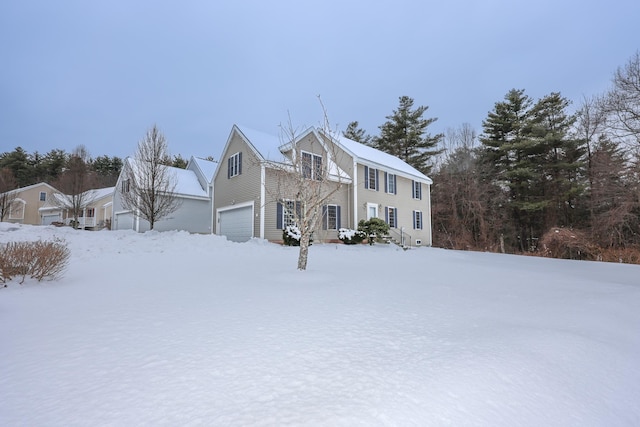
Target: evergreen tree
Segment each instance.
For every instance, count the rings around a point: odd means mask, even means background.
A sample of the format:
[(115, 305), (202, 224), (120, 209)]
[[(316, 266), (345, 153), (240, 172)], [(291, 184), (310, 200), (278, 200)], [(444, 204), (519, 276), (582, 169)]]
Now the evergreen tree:
[(366, 131), (360, 128), (358, 121), (353, 121), (348, 124), (347, 129), (343, 132), (343, 136), (354, 141), (367, 145), (371, 145), (372, 137), (366, 133)]
[(21, 147), (17, 147), (11, 152), (6, 152), (0, 155), (0, 169), (5, 168), (9, 168), (12, 172), (18, 187), (22, 187), (34, 184), (33, 168), (31, 167), (28, 153)]
[(431, 157), (438, 154), (442, 151), (436, 148), (444, 137), (442, 133), (432, 136), (426, 133), (427, 127), (438, 119), (434, 118), (426, 119), (422, 117), (428, 108), (427, 106), (420, 106), (413, 108), (414, 100), (407, 96), (401, 96), (398, 109), (393, 111), (392, 115), (386, 117), (387, 121), (380, 128), (381, 132), (379, 137), (374, 138), (373, 142), (375, 147), (401, 159), (423, 173), (428, 174), (432, 168)]

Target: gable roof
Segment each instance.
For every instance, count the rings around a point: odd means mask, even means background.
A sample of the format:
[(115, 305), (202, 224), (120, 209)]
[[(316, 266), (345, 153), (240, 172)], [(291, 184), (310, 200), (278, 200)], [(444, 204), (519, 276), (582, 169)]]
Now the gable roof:
[(206, 159), (199, 158), (192, 156), (190, 162), (194, 162), (206, 180), (210, 183), (213, 179), (217, 166), (218, 162), (206, 160)]
[(14, 189), (6, 192), (6, 193), (10, 194), (11, 193), (17, 193), (27, 191), (36, 188), (40, 186), (44, 186), (47, 187), (55, 192), (58, 192), (58, 190), (49, 184), (45, 182), (41, 182), (39, 183), (38, 183), (23, 187)]
[[(207, 190), (203, 189), (194, 171), (168, 166), (163, 166), (176, 176), (176, 186), (174, 193), (178, 196), (197, 197), (208, 198)], [(137, 162), (134, 158), (128, 157), (126, 160), (130, 167), (135, 170), (137, 167)]]
[(242, 126), (234, 125), (234, 126), (255, 151), (259, 157), (266, 161), (283, 162), (285, 159), (279, 148), (282, 144), (280, 138), (269, 134), (258, 131)]
[(330, 136), (330, 138), (337, 142), (343, 149), (349, 153), (358, 161), (381, 167), (391, 168), (404, 174), (422, 181), (432, 184), (432, 180), (428, 177), (404, 161), (397, 157), (367, 145), (348, 139), (340, 134), (336, 136)]

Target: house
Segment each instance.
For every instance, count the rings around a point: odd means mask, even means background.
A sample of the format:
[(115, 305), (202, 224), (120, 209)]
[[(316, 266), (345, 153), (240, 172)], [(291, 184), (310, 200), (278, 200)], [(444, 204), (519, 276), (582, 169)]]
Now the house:
[[(155, 223), (154, 230), (160, 231), (175, 230), (183, 230), (195, 233), (213, 233), (213, 209), (213, 177), (216, 167), (216, 162), (197, 158), (192, 156), (185, 169), (164, 166), (175, 179), (176, 186), (174, 195), (179, 201), (179, 207), (171, 214)], [(127, 157), (117, 182), (114, 193), (112, 211), (112, 230), (119, 230), (131, 229), (140, 232), (150, 230), (150, 224), (131, 209), (126, 208), (122, 194), (131, 190), (131, 180), (135, 180), (135, 172), (139, 170), (135, 160)]]
[(314, 233), (314, 241), (331, 241), (337, 239), (338, 228), (356, 228), (359, 221), (380, 217), (390, 225), (392, 237), (407, 246), (432, 245), (430, 193), (431, 179), (403, 161), (391, 155), (340, 136), (332, 136), (312, 127), (304, 131), (291, 143), (283, 144), (277, 137), (234, 125), (227, 140), (214, 179), (215, 195), (214, 199), (215, 233), (239, 242), (255, 237), (276, 241), (281, 241), (283, 228), (295, 222), (296, 196), (284, 197), (278, 189), (283, 187), (281, 169), (296, 155), (306, 156), (309, 167), (299, 173), (309, 174), (309, 179), (314, 180), (314, 171), (328, 167), (330, 181), (339, 186), (322, 210), (321, 224)]
[[(105, 188), (86, 190), (79, 199), (82, 205), (79, 213), (77, 228), (96, 230), (110, 227), (113, 199), (114, 187), (107, 187)], [(41, 224), (46, 225), (54, 223), (63, 223), (70, 226), (74, 216), (70, 213), (69, 207), (74, 205), (72, 196), (55, 192), (39, 210), (40, 214), (43, 219)]]
[(9, 222), (34, 225), (49, 224), (54, 220), (58, 220), (58, 216), (50, 216), (39, 210), (46, 204), (52, 200), (53, 195), (59, 191), (47, 183), (42, 182), (40, 183), (16, 189), (8, 192), (13, 200), (5, 217), (4, 220)]

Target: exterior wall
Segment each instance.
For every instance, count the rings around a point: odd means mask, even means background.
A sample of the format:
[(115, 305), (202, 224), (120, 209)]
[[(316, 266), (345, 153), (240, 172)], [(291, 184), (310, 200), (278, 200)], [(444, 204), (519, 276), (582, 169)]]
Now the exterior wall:
[[(211, 234), (210, 205), (209, 200), (181, 198), (182, 202), (181, 206), (172, 214), (164, 218), (157, 221), (154, 226), (154, 231), (161, 231), (182, 230), (194, 233)], [(141, 219), (136, 219), (138, 226), (138, 231), (141, 232), (149, 231), (149, 225), (148, 221)]]
[[(243, 138), (234, 132), (230, 140), (226, 151), (223, 153), (224, 157), (220, 161), (220, 165), (214, 180), (214, 186), (215, 190), (214, 199), (214, 218), (217, 218), (217, 210), (221, 208), (227, 208), (236, 205), (252, 202), (254, 207), (254, 237), (260, 237), (260, 207), (263, 202), (261, 199), (261, 167), (260, 162), (252, 150), (245, 142)], [(241, 174), (228, 178), (228, 158), (238, 152), (242, 152), (242, 169)], [(218, 234), (217, 223), (214, 223), (214, 232)]]
[[(39, 209), (52, 200), (55, 192), (54, 188), (44, 183), (40, 183), (17, 190), (16, 198), (24, 200), (26, 202), (24, 206), (24, 218), (10, 218), (10, 214), (5, 217), (5, 221), (9, 222), (36, 225), (42, 225), (42, 218)], [(46, 201), (40, 201), (40, 192), (46, 192)]]
[[(379, 191), (365, 188), (364, 165), (358, 163), (358, 180), (357, 184), (358, 198), (357, 204), (358, 220), (367, 220), (367, 207), (369, 203), (378, 204), (378, 217), (385, 220), (385, 207), (393, 207), (397, 209), (397, 226), (394, 233), (400, 233), (403, 229), (411, 238), (411, 245), (415, 244), (416, 239), (422, 240), (422, 245), (431, 245), (430, 212), (430, 202), (429, 185), (422, 182), (422, 199), (413, 199), (412, 180), (396, 174), (396, 194), (385, 193), (384, 175), (385, 169), (379, 167)], [(413, 211), (421, 211), (423, 219), (423, 229), (413, 229)], [(392, 173), (391, 169), (385, 172)]]

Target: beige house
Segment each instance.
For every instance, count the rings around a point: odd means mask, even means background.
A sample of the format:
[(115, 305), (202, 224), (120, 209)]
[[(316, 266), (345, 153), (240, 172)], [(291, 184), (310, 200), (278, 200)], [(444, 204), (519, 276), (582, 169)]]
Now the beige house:
[(51, 217), (43, 217), (44, 212), (39, 211), (41, 208), (51, 201), (54, 196), (58, 191), (49, 184), (42, 182), (10, 191), (13, 199), (7, 215), (5, 215), (4, 221), (16, 223), (35, 225), (43, 224), (54, 219)]
[[(82, 196), (83, 204), (82, 209), (79, 214), (78, 223), (78, 228), (87, 229), (97, 229), (110, 228), (113, 202), (114, 187), (109, 187), (105, 188), (87, 190)], [(69, 226), (74, 217), (65, 206), (71, 206), (71, 196), (55, 192), (44, 205), (39, 208), (40, 215), (42, 219), (41, 224), (46, 225), (54, 223), (62, 223)]]
[(340, 136), (330, 136), (313, 127), (306, 130), (290, 144), (282, 144), (280, 138), (233, 125), (214, 177), (214, 232), (233, 241), (246, 241), (255, 236), (277, 242), (282, 239), (283, 228), (295, 222), (296, 194), (284, 194), (281, 169), (296, 155), (302, 155), (309, 167), (301, 172), (313, 180), (315, 171), (328, 167), (329, 186), (338, 184), (339, 188), (322, 208), (321, 224), (314, 233), (315, 241), (336, 241), (339, 228), (356, 228), (359, 221), (374, 217), (383, 219), (390, 225), (392, 238), (408, 246), (432, 245), (430, 193), (431, 179), (396, 157)]

